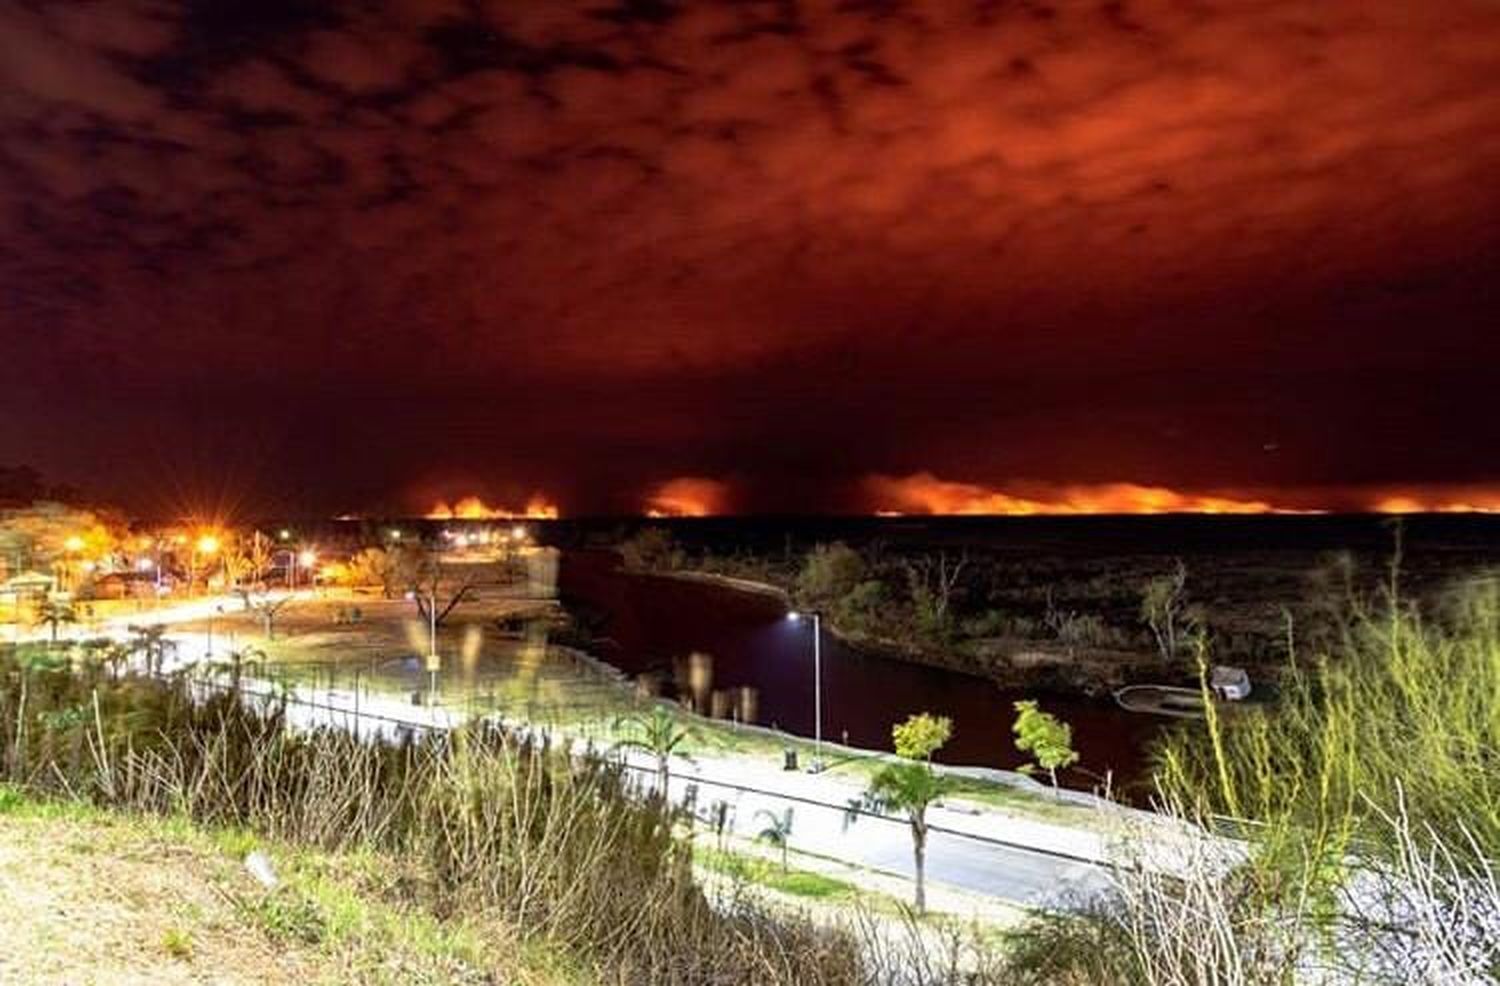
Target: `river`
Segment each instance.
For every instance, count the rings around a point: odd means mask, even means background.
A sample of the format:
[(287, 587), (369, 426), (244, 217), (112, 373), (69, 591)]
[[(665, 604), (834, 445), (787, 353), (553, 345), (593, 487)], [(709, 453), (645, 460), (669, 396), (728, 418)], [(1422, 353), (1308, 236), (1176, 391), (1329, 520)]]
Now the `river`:
[[(623, 571), (614, 552), (571, 549), (563, 554), (558, 587), (566, 605), (596, 612), (601, 619), (597, 655), (632, 676), (656, 671), (671, 676), (674, 660), (695, 651), (713, 655), (713, 688), (752, 686), (759, 691), (759, 722), (808, 737), (814, 733), (813, 649), (810, 623), (787, 621), (783, 605), (774, 597), (707, 582)], [(1124, 712), (1111, 701), (1002, 688), (980, 677), (861, 652), (824, 631), (822, 647), (823, 738), (868, 748), (889, 749), (891, 725), (916, 712), (932, 712), (953, 718), (955, 735), (938, 758), (949, 763), (1015, 768), (1026, 761), (1012, 743), (1013, 702), (1032, 697), (1072, 726), (1083, 770), (1070, 771), (1064, 782), (1087, 788), (1109, 770), (1118, 785), (1140, 784), (1146, 776), (1147, 748), (1166, 721)]]

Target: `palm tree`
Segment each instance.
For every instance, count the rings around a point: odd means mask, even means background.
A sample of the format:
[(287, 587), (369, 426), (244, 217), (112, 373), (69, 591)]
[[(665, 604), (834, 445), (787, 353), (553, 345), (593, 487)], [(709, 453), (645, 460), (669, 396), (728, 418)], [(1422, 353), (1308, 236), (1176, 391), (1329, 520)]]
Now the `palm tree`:
[(146, 658), (147, 673), (153, 675), (159, 672), (167, 649), (174, 645), (165, 636), (167, 628), (161, 624), (135, 625), (127, 627), (131, 636), (129, 647), (130, 653), (140, 653)]
[(929, 806), (956, 788), (956, 779), (933, 770), (930, 757), (951, 737), (951, 719), (923, 714), (913, 716), (893, 728), (896, 751), (901, 760), (884, 765), (872, 778), (866, 791), (850, 802), (845, 824), (856, 821), (862, 811), (884, 814), (898, 812), (906, 814), (913, 842), (915, 883), (914, 906), (919, 915), (925, 913), (925, 870), (928, 829), (926, 814)]
[(214, 663), (220, 667), (226, 666), (230, 669), (231, 681), (231, 688), (236, 691), (240, 688), (242, 672), (246, 665), (260, 666), (265, 663), (267, 655), (262, 649), (252, 646), (245, 646), (238, 649), (230, 650), (225, 661)]
[(768, 823), (756, 836), (757, 840), (765, 841), (780, 850), (782, 872), (786, 873), (788, 869), (789, 838), (792, 830), (793, 810), (789, 805), (780, 816), (768, 809), (762, 809), (756, 814), (757, 819), (764, 817)]
[(659, 790), (663, 798), (667, 797), (668, 784), (670, 777), (670, 758), (689, 738), (689, 732), (679, 725), (676, 717), (664, 707), (656, 706), (649, 715), (639, 714), (616, 723), (617, 729), (622, 724), (632, 729), (635, 735), (617, 741), (614, 745), (616, 749), (636, 749), (652, 754), (656, 759)]
[(77, 616), (71, 602), (51, 599), (45, 599), (40, 605), (38, 612), (39, 621), (49, 626), (50, 632), (50, 645), (55, 646), (58, 642), (59, 626), (64, 623), (77, 623)]

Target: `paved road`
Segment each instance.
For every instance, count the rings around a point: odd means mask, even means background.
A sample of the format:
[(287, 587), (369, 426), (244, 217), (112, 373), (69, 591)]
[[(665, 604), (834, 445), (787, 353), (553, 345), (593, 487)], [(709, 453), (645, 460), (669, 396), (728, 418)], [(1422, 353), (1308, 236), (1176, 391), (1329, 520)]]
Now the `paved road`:
[[(688, 797), (689, 786), (695, 786), (699, 813), (711, 817), (713, 802), (725, 802), (730, 808), (728, 823), (736, 835), (752, 839), (768, 825), (767, 813), (779, 815), (790, 806), (794, 818), (788, 845), (797, 850), (909, 878), (915, 875), (910, 827), (905, 820), (864, 815), (851, 822), (842, 806), (860, 793), (857, 782), (830, 774), (816, 775), (783, 771), (744, 760), (699, 759), (693, 763), (674, 763), (670, 791), (676, 801)], [(1096, 893), (1108, 887), (1108, 872), (1095, 863), (1058, 854), (1055, 840), (1040, 838), (1036, 825), (990, 812), (978, 816), (934, 806), (927, 814), (930, 825), (956, 830), (930, 832), (927, 851), (927, 879), (1017, 905), (1060, 907), (1081, 895)], [(632, 763), (644, 771), (654, 771), (654, 762), (648, 756), (632, 755)], [(1050, 825), (1061, 836), (1071, 836), (1073, 831)], [(997, 843), (1002, 841), (1037, 847), (1031, 849)], [(1086, 858), (1102, 859), (1102, 844), (1097, 854)]]

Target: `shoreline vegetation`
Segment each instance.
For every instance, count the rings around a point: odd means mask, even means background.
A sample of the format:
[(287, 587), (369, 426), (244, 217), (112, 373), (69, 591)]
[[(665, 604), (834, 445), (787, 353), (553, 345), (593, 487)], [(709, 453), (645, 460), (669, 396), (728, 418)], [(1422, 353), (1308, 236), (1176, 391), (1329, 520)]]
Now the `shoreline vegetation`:
[[(1122, 646), (1132, 638), (1096, 617), (1060, 609), (1049, 593), (1039, 618), (1010, 615), (991, 608), (974, 614), (965, 606), (972, 592), (963, 579), (972, 577), (970, 559), (964, 553), (894, 557), (879, 545), (863, 552), (837, 540), (775, 563), (766, 556), (737, 554), (732, 556), (688, 552), (664, 528), (644, 527), (616, 545), (624, 568), (631, 573), (703, 582), (732, 590), (774, 597), (790, 608), (820, 609), (825, 631), (848, 645), (873, 654), (976, 675), (1004, 687), (1033, 687), (1103, 698), (1122, 685), (1164, 676), (1180, 681), (1188, 669), (1174, 660), (1182, 655), (1175, 645), (1159, 651)], [(1163, 601), (1150, 621), (1143, 614), (1142, 625), (1171, 625), (1171, 634), (1185, 637), (1185, 585), (1178, 585), (1175, 598)], [(1175, 571), (1156, 578), (1175, 585), (1178, 577)], [(1143, 580), (1142, 594), (1152, 592), (1153, 579)]]
[[(1126, 685), (1155, 684), (1197, 687), (1194, 639), (1202, 634), (1213, 640), (1215, 663), (1243, 667), (1259, 685), (1278, 686), (1288, 667), (1290, 630), (1307, 649), (1335, 641), (1348, 599), (1381, 590), (1387, 571), (1386, 554), (1402, 551), (1400, 527), (1391, 529), (1384, 554), (1330, 550), (1297, 558), (1270, 557), (1250, 551), (1224, 559), (1190, 558), (1138, 548), (1102, 557), (1008, 554), (992, 549), (898, 545), (878, 539), (858, 542), (834, 541), (717, 551), (677, 529), (648, 525), (618, 533), (611, 544), (627, 572), (698, 581), (778, 599), (789, 608), (820, 610), (825, 631), (845, 644), (871, 654), (976, 675), (1003, 687), (1105, 698)], [(1425, 604), (1440, 605), (1453, 587), (1482, 568), (1433, 571), (1406, 572), (1409, 594)]]

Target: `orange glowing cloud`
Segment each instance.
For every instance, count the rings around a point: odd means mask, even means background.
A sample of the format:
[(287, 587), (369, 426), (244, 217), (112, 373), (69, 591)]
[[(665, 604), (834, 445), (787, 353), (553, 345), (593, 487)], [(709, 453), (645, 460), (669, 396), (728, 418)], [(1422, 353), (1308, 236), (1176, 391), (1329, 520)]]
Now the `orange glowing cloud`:
[(1056, 485), (1027, 483), (1005, 490), (975, 484), (944, 480), (926, 471), (904, 476), (874, 475), (865, 479), (865, 491), (878, 514), (1001, 515), (1144, 514), (1183, 513), (1242, 514), (1298, 512), (1261, 499), (1179, 491), (1164, 487), (1122, 483)]
[(450, 505), (444, 501), (439, 501), (426, 514), (427, 519), (444, 520), (539, 519), (557, 519), (560, 515), (558, 507), (540, 494), (535, 494), (521, 510), (489, 505), (478, 496), (467, 496)]
[(685, 476), (675, 478), (657, 486), (647, 498), (646, 515), (652, 517), (699, 517), (719, 515), (726, 512), (729, 499), (729, 486), (721, 481), (704, 477)]

